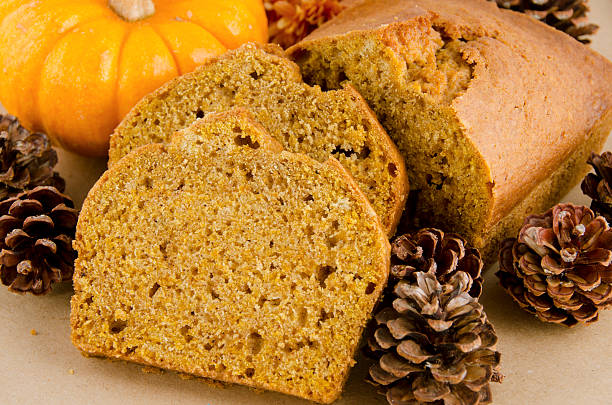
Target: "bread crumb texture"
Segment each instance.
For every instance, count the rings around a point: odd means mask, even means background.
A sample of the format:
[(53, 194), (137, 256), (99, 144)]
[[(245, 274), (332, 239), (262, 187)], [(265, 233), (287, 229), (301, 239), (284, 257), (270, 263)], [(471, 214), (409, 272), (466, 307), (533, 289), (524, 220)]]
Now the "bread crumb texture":
[[(571, 38), (524, 15), (498, 9), (494, 3), (477, 0), (403, 0), (370, 0), (345, 11), (287, 52), (300, 67), (307, 83), (320, 85), (323, 89), (336, 89), (349, 82), (363, 95), (405, 158), (412, 191), (418, 199), (415, 210), (420, 226), (434, 226), (464, 235), (472, 245), (489, 253), (498, 249), (486, 245), (501, 236), (491, 231), (518, 227), (524, 214), (547, 209), (558, 196), (568, 191), (575, 183), (556, 183), (561, 189), (541, 187), (550, 191), (537, 205), (523, 205), (527, 211), (506, 219), (515, 207), (571, 158), (592, 133), (599, 137), (591, 144), (599, 151), (610, 128), (609, 114), (612, 107), (612, 63)], [(586, 164), (578, 164), (566, 176), (574, 180), (587, 170)], [(569, 87), (559, 83), (573, 83)]]
[(172, 81), (166, 86), (142, 100), (118, 127), (111, 138), (110, 161), (111, 165), (137, 147), (154, 142), (167, 142), (173, 132), (181, 129), (210, 112), (223, 111), (236, 107), (247, 108), (274, 138), (288, 151), (303, 153), (320, 162), (325, 162), (330, 155), (336, 158), (353, 176), (381, 219), (384, 228), (391, 236), (399, 220), (408, 191), (407, 175), (402, 157), (361, 96), (350, 86), (341, 90), (324, 92), (318, 86), (312, 87), (303, 83), (298, 67), (283, 56), (281, 48), (270, 45), (263, 48), (254, 44), (247, 44), (242, 47), (210, 61), (192, 73)]
[(389, 245), (377, 215), (342, 166), (332, 159), (324, 164), (302, 155), (287, 152), (242, 110), (210, 115), (177, 134), (167, 146), (156, 144), (142, 147), (116, 163), (96, 184), (85, 201), (78, 223), (75, 245), (79, 255), (75, 267), (71, 320), (73, 343), (85, 353), (113, 357), (223, 381), (283, 392), (327, 404), (339, 396), (353, 359), (363, 329), (386, 281), (389, 264)]

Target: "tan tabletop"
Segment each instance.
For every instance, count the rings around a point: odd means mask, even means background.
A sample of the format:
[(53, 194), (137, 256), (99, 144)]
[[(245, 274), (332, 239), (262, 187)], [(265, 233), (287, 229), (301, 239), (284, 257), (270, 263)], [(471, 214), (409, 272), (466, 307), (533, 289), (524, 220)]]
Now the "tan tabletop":
[[(258, 393), (240, 386), (217, 388), (197, 379), (186, 380), (171, 372), (143, 373), (139, 365), (82, 357), (69, 340), (69, 300), (73, 289), (65, 285), (56, 289), (47, 297), (17, 296), (0, 287), (0, 404), (113, 404), (284, 405), (304, 405), (309, 402), (276, 393)], [(502, 385), (492, 384), (495, 404), (514, 405), (567, 404), (612, 405), (612, 310), (601, 314), (599, 322), (591, 326), (571, 329), (542, 323), (520, 310), (498, 285), (494, 276), (495, 264), (487, 273), (482, 302), (500, 337), (499, 348), (502, 354), (502, 370), (506, 377)], [(79, 206), (88, 190), (105, 168), (105, 161), (87, 159), (60, 151), (59, 171), (67, 179), (67, 191)], [(602, 27), (592, 43), (593, 48), (612, 60), (612, 0), (591, 0), (591, 19)], [(363, 362), (353, 369), (344, 394), (338, 405), (386, 404), (385, 400), (374, 393), (362, 380), (367, 370)], [(589, 204), (576, 187), (563, 201)], [(612, 138), (607, 142), (607, 149), (612, 151)]]

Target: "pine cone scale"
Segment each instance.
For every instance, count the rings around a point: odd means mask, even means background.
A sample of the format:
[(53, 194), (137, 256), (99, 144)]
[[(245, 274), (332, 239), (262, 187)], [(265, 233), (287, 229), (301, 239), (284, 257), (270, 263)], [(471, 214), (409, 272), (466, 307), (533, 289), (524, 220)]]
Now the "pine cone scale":
[(460, 335), (460, 337), (456, 344), (455, 342), (455, 347), (464, 353), (468, 353), (473, 351), (481, 347), (482, 341), (480, 337), (475, 333), (464, 333)]
[(573, 282), (579, 289), (585, 291), (589, 291), (593, 289), (601, 284), (601, 278), (598, 272), (595, 272), (590, 269), (581, 268), (577, 268), (571, 273), (566, 274), (566, 278)]
[(392, 353), (388, 353), (381, 357), (379, 364), (382, 369), (388, 373), (399, 379), (407, 376), (413, 372), (420, 372), (422, 368), (417, 367), (406, 361), (400, 357)]
[(33, 268), (31, 260), (22, 260), (17, 266), (17, 273), (25, 275), (27, 275), (33, 272)]
[[(22, 293), (22, 294), (32, 290), (35, 295), (34, 290), (34, 280), (23, 277), (17, 277), (17, 274), (11, 283), (4, 283), (9, 286), (9, 290), (13, 292)], [(42, 283), (36, 284), (36, 291), (40, 291)]]
[(578, 24), (577, 20), (579, 19), (575, 18), (575, 14), (574, 10), (568, 9), (570, 10), (556, 10), (551, 12), (552, 16), (561, 21), (568, 20), (572, 19), (574, 16), (574, 24)]
[(35, 242), (34, 246), (38, 254), (43, 256), (48, 255), (53, 255), (57, 253), (57, 245), (52, 241), (48, 239), (40, 239)]
[(14, 267), (18, 265), (20, 261), (20, 259), (19, 255), (15, 254), (15, 252), (9, 250), (3, 249), (0, 253), (0, 258), (3, 265), (3, 266), (10, 267)]
[(612, 286), (610, 285), (611, 281), (607, 281), (606, 284), (601, 284), (597, 287), (590, 291), (585, 291), (581, 294), (590, 300), (596, 305), (602, 305), (608, 303), (608, 305), (612, 305)]
[(468, 366), (466, 371), (466, 375), (463, 381), (465, 386), (476, 392), (483, 388), (491, 379), (493, 373), (491, 367), (487, 366)]
[(14, 217), (29, 217), (33, 215), (40, 215), (43, 211), (43, 206), (40, 201), (34, 200), (15, 200), (10, 206), (8, 210), (8, 214)]
[(390, 388), (387, 392), (386, 397), (389, 404), (394, 405), (420, 405), (420, 402), (416, 400), (413, 394), (411, 385), (404, 382), (401, 382), (396, 385)]
[(450, 394), (450, 389), (447, 384), (441, 383), (432, 378), (428, 378), (421, 376), (416, 378), (413, 384), (413, 394), (418, 401), (425, 402), (434, 402), (442, 399)]
[(12, 166), (7, 169), (4, 172), (0, 173), (0, 181), (5, 182), (9, 182), (13, 180), (15, 176), (14, 168)]
[(596, 306), (589, 304), (585, 304), (580, 306), (580, 308), (573, 312), (574, 317), (579, 321), (586, 322), (598, 316), (598, 312)]
[(54, 222), (49, 216), (45, 215), (38, 215), (34, 216), (30, 216), (26, 218), (23, 224), (23, 229), (29, 236), (33, 238), (37, 238), (47, 234), (53, 231), (54, 226)]
[(397, 354), (398, 354), (405, 359), (410, 361), (415, 364), (420, 364), (432, 357), (431, 353), (429, 353), (422, 349), (420, 345), (416, 342), (411, 340), (403, 340), (397, 347)]
[(384, 385), (389, 385), (401, 379), (401, 377), (397, 377), (390, 373), (384, 370), (380, 364), (374, 364), (369, 370), (370, 376), (376, 383)]
[(0, 239), (4, 239), (8, 233), (16, 227), (21, 226), (23, 221), (14, 217), (10, 215), (2, 215), (0, 218)]
[(548, 277), (546, 281), (546, 293), (549, 295), (554, 297), (558, 300), (564, 302), (569, 300), (573, 296), (574, 292), (574, 283), (570, 282), (562, 282), (556, 278)]
[(543, 277), (537, 274), (529, 275), (523, 278), (524, 285), (531, 293), (536, 296), (540, 296), (546, 294), (547, 290), (548, 290), (547, 285)]
[(429, 368), (431, 373), (435, 380), (439, 382), (453, 384), (453, 385), (458, 384), (465, 380), (467, 373), (467, 368), (462, 364), (455, 364), (450, 366), (445, 367), (440, 365), (433, 365)]
[(542, 259), (531, 253), (521, 256), (520, 263), (523, 270), (523, 274), (527, 276), (534, 275), (538, 274), (540, 267), (541, 267)]
[(375, 332), (374, 336), (378, 345), (384, 350), (391, 348), (396, 346), (398, 342), (395, 340), (387, 328), (380, 328)]
[(594, 265), (609, 266), (612, 261), (612, 251), (602, 248), (595, 248), (577, 257), (572, 261), (577, 265)]
[(395, 339), (400, 340), (405, 338), (411, 335), (415, 329), (415, 323), (403, 317), (398, 317), (388, 321), (386, 325), (391, 334)]
[(15, 229), (9, 233), (5, 238), (5, 245), (14, 251), (19, 251), (23, 249), (24, 245), (30, 244), (32, 238), (25, 232), (21, 229)]
[(55, 224), (61, 224), (64, 228), (69, 229), (73, 229), (76, 225), (78, 216), (76, 209), (69, 207), (63, 203), (62, 203), (51, 210), (49, 215), (52, 220)]

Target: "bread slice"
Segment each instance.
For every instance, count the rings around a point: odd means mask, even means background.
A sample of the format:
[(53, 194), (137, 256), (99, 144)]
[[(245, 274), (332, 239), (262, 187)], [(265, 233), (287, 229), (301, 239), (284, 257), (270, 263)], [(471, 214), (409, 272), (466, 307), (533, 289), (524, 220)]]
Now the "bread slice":
[(362, 0), (314, 32), (287, 52), (299, 65), (307, 82), (332, 89), (351, 82), (368, 102), (405, 157), (412, 190), (418, 198), (415, 211), (421, 226), (434, 226), (462, 234), (491, 261), (495, 258), (501, 240), (516, 233), (526, 214), (545, 211), (575, 185), (588, 170), (586, 161), (591, 151), (600, 150), (612, 126), (612, 63), (567, 35), (523, 14), (499, 9), (494, 2), (481, 0)]
[(137, 147), (154, 142), (167, 142), (171, 134), (210, 112), (223, 111), (236, 107), (248, 108), (267, 131), (289, 151), (303, 153), (323, 163), (331, 155), (338, 159), (353, 176), (373, 206), (389, 236), (393, 234), (402, 212), (408, 190), (407, 178), (403, 160), (397, 149), (360, 95), (349, 85), (340, 90), (325, 92), (318, 87), (312, 87), (303, 83), (298, 67), (287, 59), (279, 47), (271, 45), (263, 47), (249, 43), (222, 56), (211, 59), (196, 71), (174, 80), (143, 99), (119, 125), (111, 137), (110, 166)]
[(333, 157), (323, 164), (304, 155), (287, 152), (243, 111), (211, 114), (176, 135), (168, 145), (150, 144), (130, 153), (104, 174), (88, 195), (79, 218), (75, 246), (77, 253), (71, 309), (72, 342), (89, 355), (112, 357), (224, 381), (273, 390), (329, 404), (339, 396), (353, 360), (360, 336), (387, 279), (390, 246), (376, 214), (348, 173)]

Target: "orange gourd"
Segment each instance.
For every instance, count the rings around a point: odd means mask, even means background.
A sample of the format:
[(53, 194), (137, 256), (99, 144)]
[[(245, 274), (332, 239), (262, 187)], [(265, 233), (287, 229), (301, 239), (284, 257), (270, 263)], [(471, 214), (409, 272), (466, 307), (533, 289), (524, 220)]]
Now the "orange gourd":
[(9, 112), (17, 116), (28, 129), (44, 132), (63, 147), (84, 155), (103, 156), (107, 154), (109, 136), (118, 123), (139, 99), (173, 77), (189, 72), (212, 55), (217, 55), (248, 41), (267, 42), (267, 22), (262, 0), (0, 0), (0, 101)]

